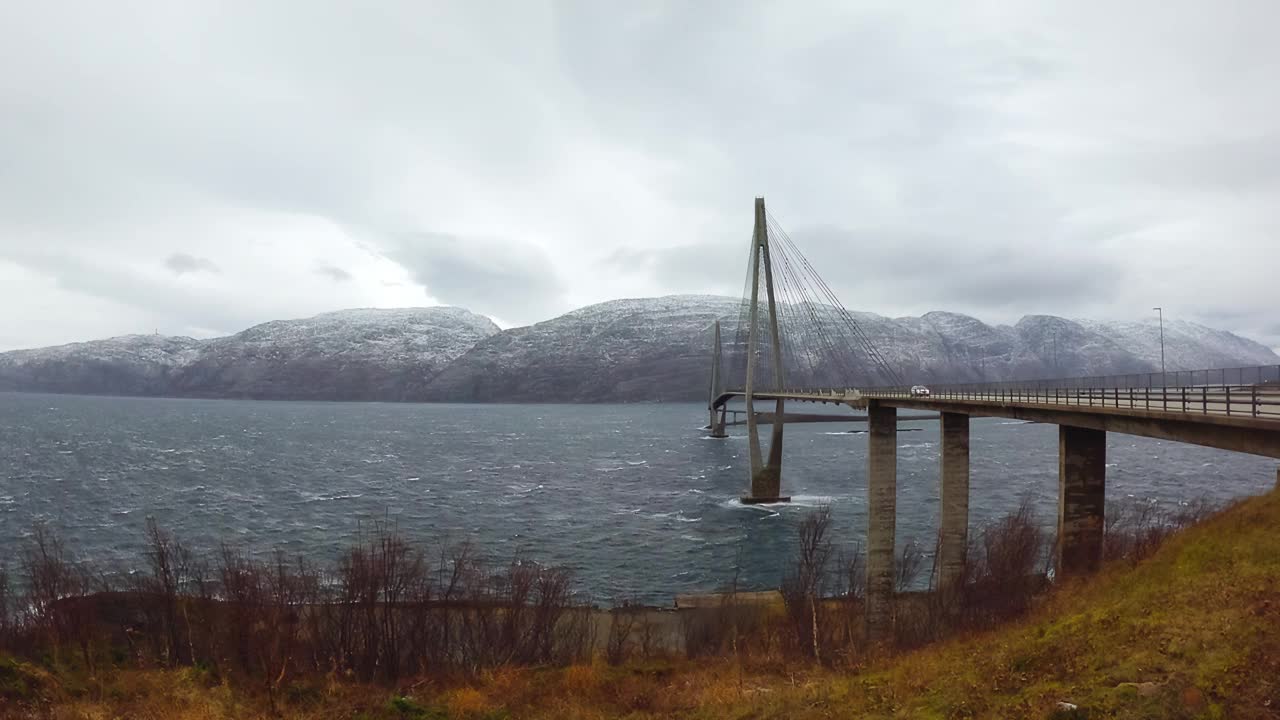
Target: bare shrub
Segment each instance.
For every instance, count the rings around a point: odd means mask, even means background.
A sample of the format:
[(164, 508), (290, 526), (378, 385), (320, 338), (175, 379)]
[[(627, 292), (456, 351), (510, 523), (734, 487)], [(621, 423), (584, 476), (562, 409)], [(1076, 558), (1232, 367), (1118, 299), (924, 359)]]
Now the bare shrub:
[(963, 612), (967, 623), (984, 626), (1018, 615), (1028, 609), (1035, 595), (1044, 587), (1049, 545), (1048, 536), (1036, 520), (1030, 499), (1025, 499), (1016, 510), (982, 529), (977, 546), (969, 552), (963, 596)]
[(155, 519), (149, 517), (146, 522), (147, 549), (145, 553), (151, 573), (140, 585), (140, 589), (159, 605), (159, 614), (162, 631), (158, 637), (162, 640), (161, 657), (167, 666), (172, 667), (177, 664), (194, 661), (194, 649), (191, 636), (187, 598), (183, 591), (189, 579), (189, 571), (194, 561), (190, 552), (169, 532), (159, 527)]
[(861, 542), (841, 551), (837, 561), (840, 585), (836, 599), (840, 610), (839, 615), (838, 634), (834, 641), (836, 645), (842, 647), (846, 659), (851, 659), (855, 648), (863, 638), (865, 630), (864, 614), (865, 610), (866, 558)]
[(1105, 528), (1104, 558), (1108, 560), (1124, 559), (1132, 563), (1136, 563), (1151, 555), (1174, 533), (1199, 522), (1217, 510), (1216, 506), (1204, 498), (1180, 506), (1172, 510), (1166, 509), (1151, 501), (1127, 499), (1113, 503), (1108, 509)]
[[(778, 646), (778, 628), (772, 622), (767, 605), (754, 602), (745, 602), (735, 594), (725, 594), (718, 605), (684, 610), (679, 615), (681, 636), (686, 656), (691, 659), (721, 655), (732, 655), (736, 657), (766, 656)], [(786, 625), (790, 633), (789, 620)]]
[(59, 537), (41, 523), (33, 527), (31, 536), (22, 554), (21, 566), (28, 582), (27, 605), (34, 630), (45, 637), (57, 663), (60, 648), (70, 645), (78, 647), (84, 665), (92, 674), (95, 669), (91, 649), (96, 611), (89, 596), (93, 590), (93, 577), (85, 567), (75, 562), (67, 553)]
[(831, 510), (829, 506), (823, 506), (805, 516), (798, 528), (798, 547), (793, 566), (782, 582), (781, 592), (793, 633), (794, 648), (820, 662), (822, 658), (822, 635), (824, 631), (825, 606), (819, 601), (826, 586), (828, 569), (832, 548), (828, 533), (831, 521)]
[[(518, 558), (493, 570), (466, 545), (440, 547), (441, 566), (430, 568), (424, 552), (386, 523), (374, 523), (334, 564), (324, 568), (279, 552), (259, 558), (241, 548), (223, 544), (212, 564), (190, 552), (177, 538), (149, 519), (146, 529), (146, 572), (134, 575), (127, 594), (109, 597), (85, 564), (75, 563), (56, 535), (39, 525), (22, 552), (20, 569), (30, 594), (17, 603), (10, 594), (8, 573), (0, 570), (0, 646), (15, 647), (18, 625), (22, 627), (24, 655), (50, 654), (57, 665), (65, 648), (75, 647), (92, 675), (95, 663), (93, 643), (125, 645), (140, 666), (200, 664), (224, 680), (243, 680), (261, 687), (274, 705), (283, 688), (304, 673), (324, 672), (393, 684), (409, 675), (476, 671), (508, 664), (569, 664), (590, 656), (596, 644), (593, 609), (575, 603), (571, 572)], [(653, 640), (650, 627), (640, 625), (639, 646), (647, 654)]]
[[(922, 546), (913, 539), (903, 547), (897, 568), (897, 589), (900, 596), (894, 606), (894, 641), (900, 647), (917, 647), (941, 638), (947, 630), (950, 609), (956, 604), (954, 588), (941, 587), (939, 579), (942, 536), (940, 530), (936, 535), (932, 554), (926, 558)], [(922, 572), (926, 562), (929, 563), (929, 585), (927, 590), (910, 592)]]
[(306, 587), (316, 588), (311, 593), (315, 597), (310, 623), (317, 647), (313, 651), (315, 664), (335, 671), (352, 673), (365, 680), (380, 678), (393, 681), (407, 671), (413, 672), (426, 666), (426, 657), (440, 646), (432, 625), (438, 620), (429, 606), (433, 597), (433, 587), (424, 554), (413, 546), (388, 523), (378, 522), (365, 534), (361, 534), (340, 558), (335, 571), (328, 576), (313, 570), (308, 573)]
[(555, 634), (552, 646), (551, 664), (563, 666), (584, 662), (592, 657), (597, 639), (592, 607), (580, 604), (568, 604), (563, 607), (554, 630)]
[(7, 566), (0, 564), (0, 649), (7, 649), (12, 647), (14, 631), (17, 621), (14, 615), (16, 608), (16, 604), (13, 600), (11, 591)]
[(843, 578), (842, 596), (860, 600), (865, 598), (866, 578), (866, 555), (861, 543), (856, 543), (849, 549), (842, 551), (839, 560), (839, 565)]
[(639, 617), (632, 634), (633, 644), (633, 654), (645, 659), (653, 658), (658, 652), (661, 641), (658, 628), (651, 611), (647, 610), (638, 613)]
[[(728, 654), (737, 659), (756, 655), (766, 656), (779, 646), (780, 625), (786, 625), (785, 619), (780, 623), (776, 613), (771, 613), (768, 600), (760, 597), (744, 597), (740, 592), (739, 584), (745, 549), (739, 546), (733, 569), (733, 575), (723, 589), (714, 605), (705, 605), (681, 611), (678, 617), (684, 652), (689, 659)], [(641, 631), (651, 635), (652, 629), (648, 627)]]
[(267, 591), (264, 569), (241, 549), (225, 544), (220, 549), (218, 571), (224, 607), (219, 630), (222, 636), (219, 645), (227, 652), (232, 653), (228, 659), (230, 664), (247, 673), (251, 673), (257, 665), (259, 633), (264, 625), (261, 610), (264, 605)]
[(898, 593), (904, 593), (911, 589), (916, 583), (920, 576), (924, 566), (925, 558), (924, 550), (915, 539), (911, 539), (901, 548), (895, 570), (895, 586)]

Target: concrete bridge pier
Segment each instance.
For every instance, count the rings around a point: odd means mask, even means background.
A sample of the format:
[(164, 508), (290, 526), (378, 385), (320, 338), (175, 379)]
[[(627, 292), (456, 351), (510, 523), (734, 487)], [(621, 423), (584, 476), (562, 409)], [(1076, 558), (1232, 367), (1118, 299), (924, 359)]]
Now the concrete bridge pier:
[(709, 426), (711, 433), (711, 437), (719, 439), (724, 439), (728, 437), (726, 429), (727, 423), (727, 406), (721, 406), (718, 410), (713, 407), (710, 410), (710, 421)]
[(874, 400), (868, 404), (868, 527), (866, 559), (866, 630), (868, 640), (873, 643), (891, 639), (893, 631), (895, 588), (896, 476), (897, 408), (884, 406)]
[(1058, 577), (1078, 576), (1096, 571), (1101, 566), (1104, 538), (1106, 443), (1106, 431), (1060, 424), (1059, 429), (1059, 493), (1058, 542), (1056, 573)]
[(727, 411), (727, 405), (722, 405), (718, 410), (714, 403), (722, 391), (721, 365), (722, 345), (720, 320), (715, 320), (714, 325), (712, 360), (712, 366), (708, 404), (710, 415), (709, 427), (711, 431), (711, 437), (721, 439), (728, 438), (725, 430)]
[(940, 491), (941, 503), (938, 588), (944, 592), (952, 590), (963, 581), (967, 559), (968, 541), (970, 466), (970, 416), (962, 413), (941, 413), (941, 434)]
[(762, 466), (752, 474), (750, 495), (740, 499), (745, 504), (777, 503), (790, 501), (790, 496), (781, 496), (782, 459), (785, 411), (783, 399), (779, 398), (775, 404), (775, 411), (771, 434), (771, 443), (768, 455)]

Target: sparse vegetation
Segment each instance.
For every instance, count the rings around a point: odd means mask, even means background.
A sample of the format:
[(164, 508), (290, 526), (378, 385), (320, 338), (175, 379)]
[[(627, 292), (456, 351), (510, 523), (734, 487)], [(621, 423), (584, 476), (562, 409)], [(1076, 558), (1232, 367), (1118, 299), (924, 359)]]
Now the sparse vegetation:
[(833, 550), (828, 514), (818, 513), (800, 525), (795, 561), (779, 600), (771, 604), (738, 594), (735, 582), (719, 604), (685, 613), (677, 627), (685, 653), (675, 653), (657, 639), (652, 612), (624, 602), (598, 619), (571, 603), (567, 573), (523, 560), (491, 567), (463, 545), (428, 555), (385, 526), (374, 527), (330, 570), (278, 555), (264, 559), (227, 547), (206, 567), (160, 529), (149, 525), (150, 571), (129, 588), (102, 594), (100, 582), (48, 533), (36, 533), (20, 558), (17, 599), (0, 572), (1, 635), (7, 654), (0, 662), (0, 717), (306, 718), (901, 717), (1275, 717), (1280, 685), (1280, 493), (1248, 500), (1176, 535), (1151, 529), (1162, 521), (1184, 527), (1204, 511), (1116, 520), (1107, 530), (1110, 561), (1096, 578), (1051, 586), (1044, 579), (1051, 541), (1026, 506), (975, 534), (965, 584), (956, 599), (916, 589), (899, 596), (899, 651), (870, 655), (860, 646), (860, 552)]

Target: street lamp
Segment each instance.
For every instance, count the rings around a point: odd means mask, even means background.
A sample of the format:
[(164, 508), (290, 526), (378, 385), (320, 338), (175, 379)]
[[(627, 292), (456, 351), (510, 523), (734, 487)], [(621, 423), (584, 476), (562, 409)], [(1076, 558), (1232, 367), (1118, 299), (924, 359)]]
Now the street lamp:
[(1161, 361), (1162, 381), (1162, 387), (1167, 386), (1167, 376), (1165, 368), (1165, 356), (1163, 330), (1163, 322), (1162, 307), (1156, 307), (1152, 309), (1158, 312), (1160, 332)]

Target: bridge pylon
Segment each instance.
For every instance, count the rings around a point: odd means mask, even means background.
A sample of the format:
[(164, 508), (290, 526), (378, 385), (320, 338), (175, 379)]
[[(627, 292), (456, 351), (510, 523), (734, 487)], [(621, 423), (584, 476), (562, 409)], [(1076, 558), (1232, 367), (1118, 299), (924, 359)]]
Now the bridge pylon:
[(762, 456), (757, 418), (754, 407), (755, 376), (760, 332), (759, 323), (760, 278), (762, 266), (769, 321), (774, 387), (780, 392), (785, 388), (778, 315), (775, 297), (773, 270), (769, 247), (768, 225), (764, 199), (759, 197), (755, 199), (755, 212), (751, 259), (751, 300), (749, 310), (749, 321), (745, 391), (746, 416), (750, 450), (751, 474), (750, 494), (741, 498), (742, 503), (753, 504), (790, 501), (790, 497), (781, 495), (782, 456), (784, 420), (784, 399), (776, 397), (770, 446), (767, 460)]
[(714, 324), (714, 332), (710, 386), (708, 402), (709, 416), (709, 429), (713, 438), (722, 439), (727, 438), (726, 426), (727, 422), (727, 406), (716, 407), (716, 401), (723, 391), (721, 323), (717, 319)]

